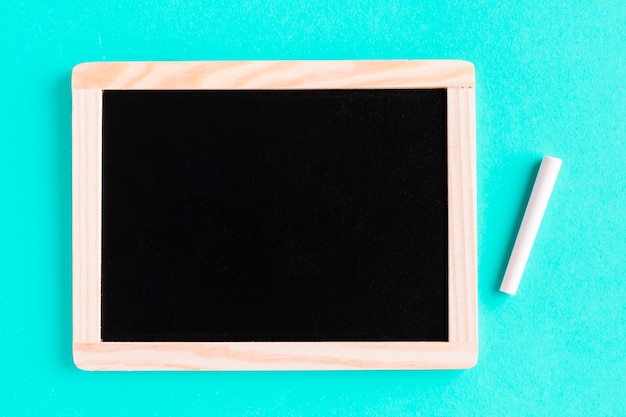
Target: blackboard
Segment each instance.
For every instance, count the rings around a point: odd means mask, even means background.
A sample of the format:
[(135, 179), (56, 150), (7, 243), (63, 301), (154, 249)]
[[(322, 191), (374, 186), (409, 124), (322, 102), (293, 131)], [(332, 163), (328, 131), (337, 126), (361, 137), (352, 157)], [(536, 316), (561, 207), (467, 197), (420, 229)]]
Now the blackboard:
[(447, 340), (447, 248), (446, 95), (443, 89), (422, 90), (174, 91), (105, 91), (103, 96), (102, 337), (104, 341), (328, 341)]
[[(465, 197), (449, 184), (456, 171), (451, 169), (450, 126), (456, 126), (458, 100), (446, 86), (390, 86), (338, 88), (308, 88), (306, 82), (299, 88), (209, 88), (183, 83), (169, 87), (98, 88), (98, 139), (94, 156), (100, 166), (97, 182), (100, 233), (97, 246), (99, 294), (93, 329), (96, 349), (126, 346), (155, 350), (154, 369), (169, 369), (167, 354), (158, 355), (159, 345), (180, 353), (195, 349), (285, 344), (287, 350), (279, 360), (270, 358), (260, 368), (297, 367), (289, 351), (311, 346), (325, 349), (350, 344), (366, 348), (383, 344), (393, 347), (448, 348), (459, 342), (456, 292), (468, 286), (450, 279), (459, 267), (451, 250), (451, 206)], [(102, 369), (142, 369), (133, 358), (117, 367), (100, 353)], [(412, 366), (407, 360), (383, 367), (421, 368), (419, 358)], [(201, 369), (241, 367), (198, 364)], [(249, 364), (258, 353), (251, 349), (246, 368), (259, 368)], [(472, 209), (471, 202), (459, 211), (465, 218)], [(455, 360), (429, 367), (456, 367)], [(75, 112), (75, 137), (82, 120)], [(354, 368), (381, 368), (365, 363)], [(333, 367), (351, 367), (349, 360)], [(136, 64), (126, 64), (126, 70), (140, 66)], [(470, 270), (470, 290), (475, 276)]]

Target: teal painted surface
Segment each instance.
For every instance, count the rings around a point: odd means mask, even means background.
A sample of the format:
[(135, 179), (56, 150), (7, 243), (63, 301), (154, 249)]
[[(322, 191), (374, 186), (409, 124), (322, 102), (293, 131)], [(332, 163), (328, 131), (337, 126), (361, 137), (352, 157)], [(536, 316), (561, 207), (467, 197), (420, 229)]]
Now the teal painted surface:
[[(530, 1), (507, 2), (483, 1), (220, 1), (49, 1), (29, 2), (4, 0), (0, 5), (0, 282), (0, 416), (39, 415), (75, 416), (314, 415), (626, 415), (626, 82), (626, 3), (620, 0), (594, 2)], [(370, 59), (375, 58), (452, 58), (473, 61), (477, 71), (477, 110), (480, 358), (477, 367), (464, 371), (422, 372), (319, 372), (92, 373), (75, 370), (71, 357), (71, 122), (70, 73), (72, 66), (82, 61), (236, 59)], [(564, 164), (517, 296), (512, 298), (497, 291), (538, 164), (543, 154), (561, 157)]]

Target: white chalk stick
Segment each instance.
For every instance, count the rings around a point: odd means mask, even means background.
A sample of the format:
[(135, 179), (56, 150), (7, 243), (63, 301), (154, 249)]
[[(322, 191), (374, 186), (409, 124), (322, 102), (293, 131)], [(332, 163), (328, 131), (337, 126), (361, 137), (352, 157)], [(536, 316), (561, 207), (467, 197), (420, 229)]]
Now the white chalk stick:
[(545, 156), (542, 161), (531, 194), (514, 246), (500, 289), (500, 291), (511, 295), (515, 295), (543, 217), (562, 163), (561, 159)]

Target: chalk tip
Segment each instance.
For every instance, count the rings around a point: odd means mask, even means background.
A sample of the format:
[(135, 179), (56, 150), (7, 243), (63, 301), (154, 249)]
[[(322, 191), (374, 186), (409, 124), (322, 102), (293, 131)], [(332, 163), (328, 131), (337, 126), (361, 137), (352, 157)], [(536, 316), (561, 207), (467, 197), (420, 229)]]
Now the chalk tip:
[(503, 293), (511, 296), (515, 296), (516, 294), (516, 290), (507, 288), (502, 288), (502, 287), (498, 290)]
[(548, 156), (547, 155), (542, 158), (542, 163), (545, 162), (551, 163), (555, 165), (562, 165), (562, 159), (556, 157)]

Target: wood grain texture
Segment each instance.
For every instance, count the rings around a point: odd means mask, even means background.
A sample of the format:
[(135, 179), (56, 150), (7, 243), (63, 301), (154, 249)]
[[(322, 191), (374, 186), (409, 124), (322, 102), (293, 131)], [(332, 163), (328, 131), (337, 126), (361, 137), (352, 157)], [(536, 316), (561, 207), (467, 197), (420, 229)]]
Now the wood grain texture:
[(245, 61), (189, 62), (133, 62), (87, 63), (77, 65), (73, 70), (72, 81), (72, 89), (258, 89), (290, 89), (307, 88), (311, 89), (352, 88), (413, 88), (418, 85), (422, 88), (430, 88), (464, 86), (472, 87), (474, 83), (474, 70), (472, 64), (464, 61), (393, 61)]
[[(239, 62), (95, 63), (80, 64), (74, 68), (72, 77), (73, 101), (73, 352), (77, 367), (90, 370), (175, 369), (436, 369), (472, 367), (477, 360), (477, 304), (475, 129), (474, 70), (472, 64), (461, 61), (243, 61)], [(102, 148), (102, 89), (325, 89), (330, 88), (448, 88), (449, 260), (449, 342), (389, 342), (243, 343), (132, 343), (102, 342), (100, 335), (100, 315)]]
[(102, 92), (98, 90), (73, 90), (73, 99), (72, 183), (73, 191), (73, 217), (72, 221), (73, 241), (73, 336), (74, 342), (100, 342), (100, 323), (101, 311), (100, 306), (101, 240), (102, 138)]
[(477, 342), (477, 251), (476, 242), (477, 236), (476, 207), (475, 130), (475, 103), (474, 88), (448, 88), (448, 172), (449, 234), (449, 314), (450, 318), (449, 337), (450, 342)]
[(113, 342), (101, 343), (74, 343), (74, 360), (80, 368), (92, 370), (254, 370), (348, 370), (371, 369), (427, 369), (468, 368), (475, 364), (476, 343), (416, 342), (310, 342), (306, 343), (272, 342), (211, 343), (141, 342), (127, 343)]

